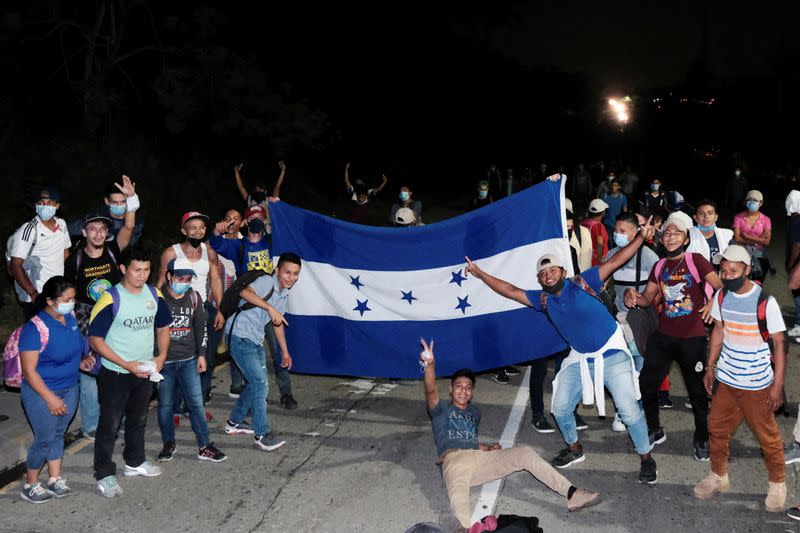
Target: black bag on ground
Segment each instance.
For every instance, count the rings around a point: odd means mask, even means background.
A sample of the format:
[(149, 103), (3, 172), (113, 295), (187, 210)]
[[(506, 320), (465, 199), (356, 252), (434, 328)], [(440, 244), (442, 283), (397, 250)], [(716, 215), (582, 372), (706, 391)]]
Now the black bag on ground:
[(539, 519), (534, 516), (500, 515), (497, 518), (498, 527), (494, 530), (499, 533), (543, 533), (543, 529), (539, 525)]

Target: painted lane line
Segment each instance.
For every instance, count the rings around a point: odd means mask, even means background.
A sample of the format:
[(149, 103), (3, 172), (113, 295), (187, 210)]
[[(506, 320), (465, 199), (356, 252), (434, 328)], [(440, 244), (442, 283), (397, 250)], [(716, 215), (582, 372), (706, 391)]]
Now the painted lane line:
[[(499, 442), (503, 448), (509, 448), (514, 446), (523, 420), (529, 398), (529, 384), (531, 369), (530, 365), (524, 375), (505, 427)], [(473, 524), (486, 516), (494, 513), (498, 497), (504, 483), (504, 478), (483, 485), (480, 495), (472, 514), (471, 523)]]

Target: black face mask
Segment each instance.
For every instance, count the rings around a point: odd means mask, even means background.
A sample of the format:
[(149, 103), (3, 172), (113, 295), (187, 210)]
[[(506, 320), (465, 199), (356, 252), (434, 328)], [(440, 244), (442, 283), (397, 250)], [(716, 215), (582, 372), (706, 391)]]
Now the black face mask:
[(687, 247), (686, 245), (682, 245), (672, 251), (669, 251), (665, 249), (665, 254), (668, 258), (672, 258), (676, 257), (681, 254), (684, 253)]
[(743, 274), (742, 276), (734, 279), (728, 280), (725, 279), (721, 280), (724, 287), (727, 291), (732, 292), (736, 292), (742, 288), (745, 282), (746, 278)]
[(203, 241), (202, 237), (201, 239), (199, 239), (190, 237), (186, 236), (186, 242), (190, 244), (193, 248), (199, 248)]
[(551, 294), (555, 294), (559, 292), (563, 289), (564, 284), (564, 280), (562, 277), (555, 285), (551, 287), (545, 286), (543, 284), (542, 288), (546, 293)]
[(250, 233), (259, 234), (263, 232), (265, 226), (263, 221), (259, 219), (253, 219), (247, 222), (247, 228)]
[(573, 233), (574, 232), (573, 229), (568, 229), (568, 240), (571, 240)]

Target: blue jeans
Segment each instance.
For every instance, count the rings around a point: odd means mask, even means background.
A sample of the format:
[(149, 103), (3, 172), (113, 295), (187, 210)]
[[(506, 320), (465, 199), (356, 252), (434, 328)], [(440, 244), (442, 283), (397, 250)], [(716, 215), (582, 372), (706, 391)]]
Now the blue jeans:
[(229, 347), (231, 355), (247, 381), (229, 417), (231, 422), (236, 423), (242, 422), (250, 411), (252, 413), (252, 427), (257, 437), (262, 436), (270, 432), (267, 411), (268, 380), (264, 347), (247, 339), (231, 335), (229, 339)]
[(272, 355), (275, 378), (281, 397), (292, 394), (291, 383), (291, 376), (289, 370), (281, 367), (281, 353), (274, 330), (273, 323), (268, 323), (265, 328), (265, 343), (270, 350)]
[(62, 459), (64, 451), (64, 437), (70, 422), (74, 416), (77, 407), (80, 390), (78, 382), (68, 389), (52, 392), (57, 396), (67, 405), (67, 414), (63, 416), (52, 415), (48, 409), (45, 400), (28, 384), (27, 380), (23, 380), (21, 386), (21, 403), (34, 434), (34, 439), (28, 451), (26, 463), (29, 470), (37, 470), (42, 468), (45, 462), (58, 460)]
[(80, 388), (80, 396), (79, 407), (82, 427), (82, 431), (86, 434), (96, 430), (98, 425), (100, 413), (100, 408), (98, 398), (98, 394), (96, 377), (80, 372), (79, 382)]
[(165, 379), (158, 384), (158, 420), (163, 443), (175, 442), (175, 431), (173, 416), (176, 389), (183, 390), (183, 397), (189, 413), (192, 430), (194, 431), (199, 448), (205, 447), (209, 442), (209, 432), (205, 416), (200, 375), (197, 370), (197, 359), (193, 358), (189, 360), (176, 362), (167, 362), (161, 371)]
[[(634, 384), (635, 377), (631, 365), (631, 356), (623, 351), (618, 351), (604, 359), (604, 384), (611, 394), (621, 418), (627, 428), (638, 455), (648, 453), (651, 449), (646, 421), (641, 407), (635, 397)], [(578, 441), (574, 411), (582, 397), (582, 387), (580, 365), (575, 363), (561, 369), (557, 375), (558, 385), (553, 404), (553, 415), (566, 442), (571, 445)], [(594, 376), (594, 361), (589, 359), (589, 373)]]
[(205, 308), (208, 317), (206, 325), (207, 337), (207, 344), (205, 356), (207, 365), (207, 370), (201, 375), (202, 393), (202, 398), (207, 398), (210, 391), (216, 361), (217, 349), (223, 334), (223, 330), (215, 330), (213, 326), (215, 317), (217, 313), (216, 308), (209, 302), (205, 302)]

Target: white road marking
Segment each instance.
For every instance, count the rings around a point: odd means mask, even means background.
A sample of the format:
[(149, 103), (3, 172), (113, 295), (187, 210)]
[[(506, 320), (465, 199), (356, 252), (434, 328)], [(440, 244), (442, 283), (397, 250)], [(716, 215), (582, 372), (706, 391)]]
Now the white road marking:
[[(514, 447), (529, 399), (529, 383), (531, 370), (530, 365), (524, 375), (505, 427), (499, 442), (503, 448)], [(493, 513), (505, 479), (500, 479), (483, 485), (479, 498), (473, 512), (471, 519), (472, 524)]]
[(308, 432), (303, 434), (306, 436), (308, 436), (315, 437), (320, 435), (320, 433), (318, 432)]

